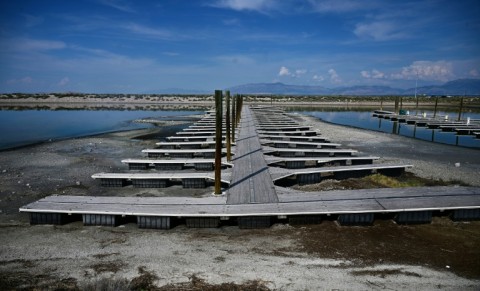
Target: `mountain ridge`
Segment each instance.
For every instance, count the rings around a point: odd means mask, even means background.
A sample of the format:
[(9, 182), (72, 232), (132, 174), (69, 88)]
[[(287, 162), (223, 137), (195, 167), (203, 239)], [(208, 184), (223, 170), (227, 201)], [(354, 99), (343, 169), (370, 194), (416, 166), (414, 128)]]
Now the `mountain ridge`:
[[(273, 83), (252, 83), (240, 85), (225, 89), (230, 91), (234, 94), (263, 94), (286, 95), (411, 95), (415, 94), (415, 88), (401, 89), (388, 86), (382, 86), (374, 85), (370, 86), (362, 85), (345, 87), (329, 88), (321, 86), (299, 85), (290, 85), (278, 82)], [(417, 88), (417, 94), (436, 95), (480, 95), (480, 79), (456, 79), (458, 80), (449, 81), (441, 85), (422, 86)]]

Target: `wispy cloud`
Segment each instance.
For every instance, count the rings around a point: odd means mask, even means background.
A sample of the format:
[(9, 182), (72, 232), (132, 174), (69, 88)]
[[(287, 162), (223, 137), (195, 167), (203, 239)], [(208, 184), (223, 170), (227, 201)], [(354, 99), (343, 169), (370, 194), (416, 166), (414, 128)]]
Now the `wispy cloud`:
[(132, 7), (128, 2), (121, 0), (99, 0), (99, 3), (104, 5), (115, 9), (123, 12), (132, 13), (136, 13), (136, 10), (132, 8)]
[(173, 34), (169, 31), (165, 29), (159, 28), (154, 28), (142, 25), (135, 23), (129, 23), (124, 26), (125, 29), (133, 33), (160, 39), (170, 39), (172, 35)]
[(18, 79), (10, 79), (5, 82), (10, 85), (15, 84), (29, 84), (33, 83), (34, 79), (29, 76), (26, 77)]
[(267, 0), (219, 0), (210, 4), (211, 7), (230, 9), (238, 11), (254, 11), (262, 13), (267, 13), (277, 8), (280, 2), (281, 1)]
[(362, 39), (372, 40), (377, 41), (385, 41), (394, 40), (405, 39), (410, 37), (406, 32), (401, 29), (405, 26), (389, 21), (374, 21), (376, 22), (362, 23), (358, 23), (353, 31), (356, 36)]
[(22, 14), (22, 17), (23, 15), (25, 21), (24, 23), (25, 27), (29, 28), (37, 26), (43, 23), (44, 22), (44, 18), (40, 16), (36, 16), (28, 14)]
[(71, 80), (67, 77), (62, 78), (59, 82), (58, 85), (58, 86), (62, 87), (67, 85), (70, 81)]
[(1, 39), (0, 50), (5, 51), (41, 51), (58, 50), (63, 49), (67, 47), (63, 41), (49, 40), (38, 39), (24, 38), (14, 38), (10, 39)]
[(328, 13), (328, 12), (339, 13), (349, 12), (353, 11), (370, 9), (374, 7), (378, 6), (377, 1), (364, 1), (344, 0), (340, 1), (336, 0), (307, 0), (313, 10), (317, 12)]

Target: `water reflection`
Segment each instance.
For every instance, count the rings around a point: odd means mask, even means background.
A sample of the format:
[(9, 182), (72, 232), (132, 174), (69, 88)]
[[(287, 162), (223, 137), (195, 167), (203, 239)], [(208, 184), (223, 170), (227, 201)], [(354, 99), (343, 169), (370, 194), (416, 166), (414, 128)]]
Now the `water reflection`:
[(147, 118), (158, 118), (166, 120), (170, 120), (182, 115), (190, 115), (201, 114), (205, 112), (197, 109), (197, 111), (168, 111), (128, 110), (106, 110), (102, 111), (98, 110), (94, 111), (86, 110), (23, 110), (19, 111), (11, 110), (0, 110), (0, 130), (2, 137), (0, 140), (0, 149), (4, 149), (36, 143), (53, 139), (61, 139), (84, 136), (116, 131), (136, 129), (149, 127), (151, 125), (143, 123), (142, 124), (131, 122), (136, 119)]
[[(307, 114), (328, 122), (355, 127), (373, 130), (415, 138), (428, 141), (447, 144), (467, 147), (480, 148), (480, 140), (471, 135), (457, 135), (451, 132), (445, 132), (438, 129), (430, 129), (413, 124), (409, 124), (397, 121), (392, 121), (388, 119), (373, 117), (371, 108), (361, 108), (358, 110), (353, 110), (349, 111), (344, 108), (339, 111), (335, 111), (331, 108), (322, 108), (318, 110), (304, 109), (302, 111), (297, 110), (298, 113)], [(449, 116), (449, 119), (457, 120), (458, 112), (443, 109), (437, 112), (437, 117), (442, 116)], [(465, 120), (468, 116), (472, 119), (480, 119), (480, 113), (470, 111), (462, 112), (461, 118)], [(432, 117), (433, 111), (422, 109), (417, 112), (411, 111), (419, 115), (426, 114)]]

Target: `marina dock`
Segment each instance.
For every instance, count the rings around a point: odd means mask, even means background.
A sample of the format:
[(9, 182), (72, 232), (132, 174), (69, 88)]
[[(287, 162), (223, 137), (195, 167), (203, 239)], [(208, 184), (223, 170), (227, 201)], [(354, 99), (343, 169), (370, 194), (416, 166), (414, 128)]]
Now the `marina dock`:
[[(282, 181), (286, 179), (300, 185), (317, 183), (327, 178), (344, 179), (367, 176), (376, 173), (391, 176), (399, 176), (412, 165), (402, 164), (386, 164), (378, 162), (379, 157), (363, 155), (354, 149), (345, 149), (339, 144), (332, 143), (319, 132), (297, 122), (281, 109), (268, 107), (243, 106), (232, 154), (232, 160), (227, 162), (224, 157), (220, 165), (216, 165), (212, 155), (214, 149), (208, 148), (215, 137), (213, 126), (215, 120), (210, 113), (188, 130), (182, 131), (158, 145), (170, 148), (148, 149), (142, 152), (149, 157), (124, 159), (129, 168), (126, 173), (98, 173), (91, 177), (100, 180), (99, 186), (118, 187), (165, 188), (174, 183), (181, 183), (184, 188), (207, 188), (215, 180), (213, 169), (217, 166), (221, 167), (222, 195), (199, 198), (171, 197), (104, 197), (51, 195), (20, 208), (21, 212), (29, 213), (31, 224), (61, 224), (80, 219), (86, 225), (116, 226), (134, 219), (140, 228), (169, 229), (179, 224), (185, 224), (189, 227), (220, 227), (224, 221), (234, 222), (241, 228), (259, 228), (268, 227), (277, 222), (297, 224), (308, 223), (318, 223), (327, 217), (336, 219), (340, 225), (371, 225), (375, 219), (389, 217), (399, 223), (429, 223), (435, 214), (447, 214), (454, 220), (480, 220), (480, 187), (423, 187), (306, 192), (284, 187)], [(200, 148), (188, 149), (193, 145)], [(388, 114), (383, 111), (376, 114)]]

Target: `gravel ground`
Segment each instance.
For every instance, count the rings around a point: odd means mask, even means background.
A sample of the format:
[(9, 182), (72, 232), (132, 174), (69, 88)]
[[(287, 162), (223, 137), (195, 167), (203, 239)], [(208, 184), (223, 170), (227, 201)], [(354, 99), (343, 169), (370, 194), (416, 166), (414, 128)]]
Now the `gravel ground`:
[[(180, 226), (168, 231), (138, 229), (133, 222), (117, 228), (101, 227), (83, 227), (80, 222), (59, 226), (30, 226), (26, 215), (17, 213), (20, 206), (51, 194), (78, 195), (178, 195), (183, 189), (166, 189), (143, 194), (132, 188), (118, 189), (103, 189), (89, 177), (95, 172), (126, 170), (120, 159), (140, 156), (141, 149), (152, 146), (155, 141), (132, 139), (140, 135), (153, 133), (145, 130), (54, 142), (0, 153), (0, 289), (45, 288), (63, 283), (82, 288), (103, 278), (112, 283), (124, 279), (131, 280), (139, 275), (139, 270), (144, 269), (156, 275), (155, 285), (160, 286), (188, 281), (195, 275), (212, 284), (231, 282), (239, 284), (257, 280), (271, 289), (286, 290), (347, 289), (407, 289), (478, 290), (480, 286), (480, 222), (454, 223), (445, 218), (436, 218), (430, 226), (398, 226), (389, 220), (377, 222), (371, 227), (341, 227), (331, 220), (315, 226), (294, 227), (284, 224), (277, 224), (266, 230), (241, 230), (234, 226), (227, 226), (217, 229), (190, 229)], [(313, 125), (333, 141), (358, 150), (365, 154), (382, 156), (382, 162), (398, 162), (414, 164), (412, 171), (419, 175), (436, 179), (453, 180), (458, 179), (473, 185), (479, 185), (479, 151), (429, 143), (402, 137), (326, 124), (307, 117), (301, 117), (302, 122)], [(205, 193), (188, 193), (196, 197)]]

